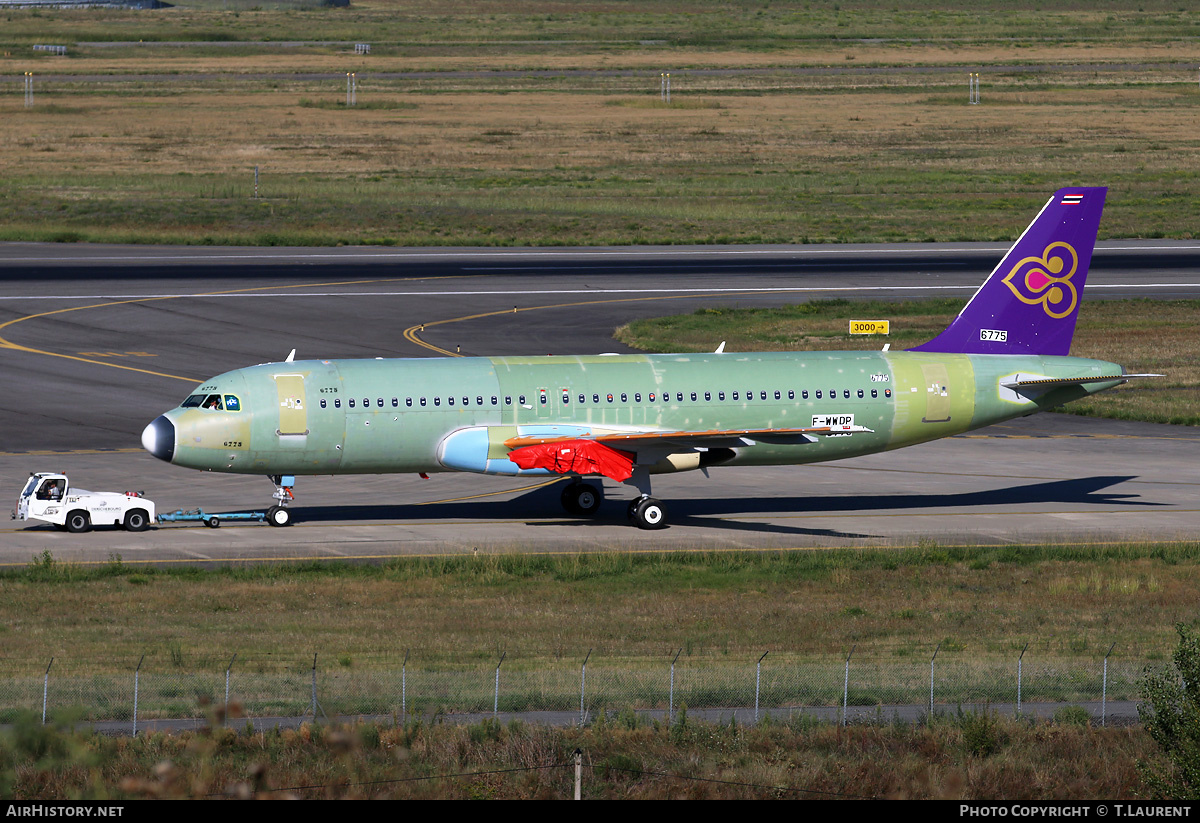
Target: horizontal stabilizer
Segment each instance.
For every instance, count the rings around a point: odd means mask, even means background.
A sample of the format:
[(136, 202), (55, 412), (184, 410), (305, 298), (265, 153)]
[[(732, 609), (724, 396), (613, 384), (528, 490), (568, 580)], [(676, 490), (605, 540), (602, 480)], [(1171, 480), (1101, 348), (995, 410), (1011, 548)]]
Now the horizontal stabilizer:
[(1145, 374), (1126, 374), (1068, 378), (1048, 378), (1026, 379), (1004, 382), (999, 384), (1005, 388), (1016, 390), (1028, 389), (1039, 390), (1047, 390), (1060, 387), (1081, 385), (1091, 383), (1118, 381), (1126, 381), (1130, 379), (1160, 377), (1164, 375), (1147, 373)]

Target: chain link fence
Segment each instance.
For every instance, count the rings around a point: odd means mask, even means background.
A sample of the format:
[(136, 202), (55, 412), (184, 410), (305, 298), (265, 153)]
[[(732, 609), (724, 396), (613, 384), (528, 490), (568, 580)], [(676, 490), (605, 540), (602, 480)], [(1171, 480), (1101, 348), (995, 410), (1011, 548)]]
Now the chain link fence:
[(92, 660), (55, 658), (39, 666), (0, 659), (0, 723), (30, 711), (49, 719), (62, 711), (85, 721), (134, 721), (167, 718), (203, 718), (219, 706), (234, 705), (245, 718), (289, 717), (384, 716), (402, 720), (464, 714), (543, 712), (571, 713), (584, 723), (607, 711), (652, 712), (669, 720), (680, 710), (753, 710), (756, 719), (759, 711), (819, 711), (843, 718), (855, 709), (904, 706), (934, 713), (963, 706), (1011, 706), (1016, 712), (1033, 710), (1038, 704), (1099, 704), (1101, 717), (1108, 702), (1135, 701), (1147, 662), (1125, 658), (1031, 657), (969, 659), (934, 654), (924, 661), (858, 652), (839, 658), (773, 652), (763, 655), (706, 654), (653, 659), (588, 654), (575, 661), (509, 654), (452, 657), (412, 653), (402, 658), (334, 658), (324, 663), (319, 656), (228, 660), (192, 666), (177, 658), (133, 661), (125, 672)]

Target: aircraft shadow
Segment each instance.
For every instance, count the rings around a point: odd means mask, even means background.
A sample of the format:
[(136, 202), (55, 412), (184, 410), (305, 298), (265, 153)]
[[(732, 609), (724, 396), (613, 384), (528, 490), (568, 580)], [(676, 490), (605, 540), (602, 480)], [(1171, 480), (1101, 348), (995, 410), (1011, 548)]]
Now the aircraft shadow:
[[(809, 495), (786, 495), (767, 497), (695, 497), (664, 500), (672, 524), (749, 531), (859, 538), (876, 536), (834, 530), (801, 528), (778, 524), (724, 520), (720, 517), (786, 513), (897, 512), (1055, 503), (1074, 505), (1116, 505), (1154, 507), (1168, 505), (1140, 499), (1139, 495), (1104, 491), (1109, 488), (1131, 480), (1137, 476), (1097, 476), (1017, 485), (1004, 488), (957, 493), (813, 496)], [(370, 505), (296, 507), (297, 522), (472, 520), (555, 520), (553, 525), (608, 526), (625, 521), (626, 498), (608, 497), (595, 518), (571, 518), (559, 504), (560, 484), (529, 491), (509, 500), (481, 499), (428, 504)]]

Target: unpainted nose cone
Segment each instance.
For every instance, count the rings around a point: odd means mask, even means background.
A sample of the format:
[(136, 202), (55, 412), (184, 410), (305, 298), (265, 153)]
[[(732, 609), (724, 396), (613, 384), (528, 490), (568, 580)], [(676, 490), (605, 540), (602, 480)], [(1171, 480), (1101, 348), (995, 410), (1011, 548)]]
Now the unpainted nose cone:
[(144, 448), (155, 457), (166, 462), (172, 462), (175, 444), (175, 428), (172, 422), (165, 416), (159, 416), (144, 429), (141, 436), (141, 442)]

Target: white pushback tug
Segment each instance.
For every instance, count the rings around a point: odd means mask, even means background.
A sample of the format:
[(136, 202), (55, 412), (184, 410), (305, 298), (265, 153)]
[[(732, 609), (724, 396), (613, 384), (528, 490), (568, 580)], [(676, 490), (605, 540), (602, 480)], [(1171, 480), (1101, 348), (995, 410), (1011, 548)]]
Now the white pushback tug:
[(29, 519), (42, 520), (73, 533), (87, 532), (95, 525), (123, 526), (128, 531), (140, 532), (147, 529), (155, 520), (155, 504), (144, 497), (142, 492), (95, 492), (71, 487), (66, 474), (40, 472), (31, 474), (18, 499), (12, 518), (24, 521)]

